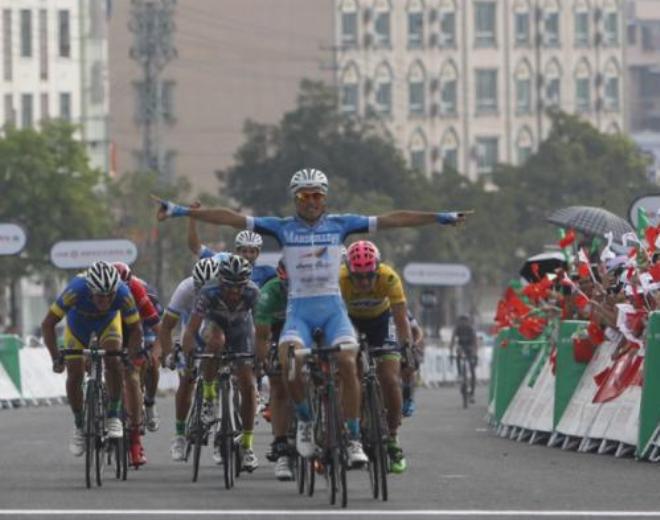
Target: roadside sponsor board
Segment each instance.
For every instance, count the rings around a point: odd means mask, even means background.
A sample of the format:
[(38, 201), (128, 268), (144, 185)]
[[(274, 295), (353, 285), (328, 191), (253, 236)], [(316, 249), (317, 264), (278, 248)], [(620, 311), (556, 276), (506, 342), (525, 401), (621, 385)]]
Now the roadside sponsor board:
[(21, 227), (15, 224), (5, 223), (0, 223), (0, 255), (15, 255), (21, 252), (24, 248), (26, 244), (26, 237), (25, 233)]
[(111, 239), (109, 240), (97, 240), (63, 241), (57, 243), (51, 248), (50, 257), (52, 264), (57, 267), (63, 269), (84, 268), (96, 261), (103, 260), (109, 262), (124, 262), (131, 265), (137, 258), (137, 248), (134, 243), (128, 240), (120, 239)]

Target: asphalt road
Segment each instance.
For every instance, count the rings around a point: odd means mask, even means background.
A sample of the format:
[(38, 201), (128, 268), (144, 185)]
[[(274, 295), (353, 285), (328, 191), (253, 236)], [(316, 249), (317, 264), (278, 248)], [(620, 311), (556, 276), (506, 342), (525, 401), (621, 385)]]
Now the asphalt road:
[(261, 465), (253, 474), (241, 476), (234, 489), (227, 491), (223, 486), (220, 466), (213, 465), (209, 452), (204, 453), (198, 483), (191, 483), (191, 464), (175, 463), (169, 459), (169, 445), (173, 431), (173, 398), (160, 398), (161, 431), (146, 437), (148, 465), (138, 471), (130, 471), (127, 482), (116, 481), (107, 474), (103, 488), (85, 489), (83, 476), (84, 460), (70, 455), (67, 446), (73, 420), (67, 406), (47, 407), (0, 411), (0, 518), (171, 518), (228, 516), (235, 518), (260, 516), (321, 518), (330, 515), (408, 518), (417, 514), (452, 518), (529, 518), (550, 516), (563, 518), (660, 517), (660, 466), (604, 456), (566, 452), (553, 448), (521, 444), (496, 437), (485, 425), (485, 387), (479, 387), (478, 404), (467, 410), (461, 409), (456, 388), (422, 389), (418, 391), (418, 410), (414, 417), (405, 421), (400, 434), (410, 467), (405, 475), (390, 477), (390, 500), (386, 503), (370, 499), (368, 477), (365, 471), (349, 472), (349, 510), (328, 506), (323, 482), (313, 498), (299, 496), (293, 484), (275, 481), (272, 465), (263, 457), (270, 439), (267, 422), (258, 424), (255, 443)]

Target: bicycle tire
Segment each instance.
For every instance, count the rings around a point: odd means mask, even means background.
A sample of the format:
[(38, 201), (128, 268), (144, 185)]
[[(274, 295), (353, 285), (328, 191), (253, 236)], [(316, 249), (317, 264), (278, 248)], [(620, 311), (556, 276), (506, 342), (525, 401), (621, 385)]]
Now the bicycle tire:
[(104, 454), (105, 440), (104, 442), (105, 432), (105, 415), (106, 405), (103, 390), (97, 387), (96, 416), (96, 420), (94, 450), (95, 473), (97, 486), (101, 487), (103, 478), (104, 462), (105, 459)]
[(203, 443), (204, 427), (201, 419), (203, 396), (203, 389), (202, 380), (198, 379), (196, 386), (194, 400), (188, 420), (189, 429), (186, 436), (190, 441), (193, 446), (193, 470), (192, 481), (197, 482), (198, 477), (202, 443)]
[(301, 454), (296, 453), (295, 458), (295, 476), (297, 487), (298, 493), (302, 495), (305, 493), (307, 477), (306, 464), (306, 459), (300, 455)]
[(334, 453), (337, 459), (337, 463), (336, 467), (338, 471), (337, 478), (336, 478), (339, 488), (338, 490), (341, 496), (341, 507), (346, 509), (348, 500), (347, 473), (348, 458), (344, 434), (343, 434), (341, 426), (340, 409), (335, 405), (333, 404), (335, 420), (335, 426), (336, 444), (334, 449)]
[(231, 423), (231, 412), (229, 404), (229, 380), (223, 380), (221, 384), (221, 406), (222, 410), (220, 434), (221, 444), (221, 449), (223, 460), (223, 468), (225, 488), (230, 490), (234, 484), (234, 470), (233, 466), (234, 462), (234, 444), (233, 433)]
[(95, 389), (92, 381), (88, 381), (86, 390), (84, 415), (85, 419), (84, 433), (85, 437), (85, 479), (87, 489), (91, 488), (94, 445), (95, 433), (94, 431), (95, 427)]
[(369, 471), (372, 482), (372, 494), (374, 499), (382, 498), (383, 501), (387, 501), (388, 497), (387, 476), (387, 454), (384, 441), (383, 426), (383, 410), (376, 382), (370, 381), (367, 384), (365, 393), (368, 413), (368, 432), (367, 436), (369, 445), (370, 465)]
[(462, 358), (461, 363), (461, 391), (463, 408), (466, 409), (468, 408), (468, 398), (469, 400), (468, 391), (468, 380), (467, 369), (466, 365), (465, 358)]

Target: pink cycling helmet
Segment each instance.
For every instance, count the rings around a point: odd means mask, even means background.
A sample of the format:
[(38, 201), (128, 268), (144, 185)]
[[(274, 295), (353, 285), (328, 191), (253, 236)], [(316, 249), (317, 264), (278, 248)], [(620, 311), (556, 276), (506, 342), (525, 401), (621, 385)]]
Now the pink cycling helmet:
[(346, 261), (348, 268), (351, 273), (375, 273), (378, 268), (380, 260), (380, 254), (378, 249), (375, 244), (369, 241), (362, 240), (354, 243), (349, 246), (347, 250), (347, 257)]
[(122, 281), (127, 282), (131, 280), (132, 274), (131, 270), (128, 264), (121, 262), (115, 262), (112, 264), (118, 272)]

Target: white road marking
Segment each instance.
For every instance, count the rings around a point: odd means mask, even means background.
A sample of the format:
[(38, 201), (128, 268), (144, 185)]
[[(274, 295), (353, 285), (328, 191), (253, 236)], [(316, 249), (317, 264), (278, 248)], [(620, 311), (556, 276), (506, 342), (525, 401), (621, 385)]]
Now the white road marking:
[(537, 517), (624, 518), (660, 518), (660, 511), (572, 511), (550, 510), (396, 510), (392, 509), (384, 510), (345, 510), (341, 511), (329, 510), (119, 510), (115, 509), (107, 510), (94, 509), (82, 510), (42, 510), (9, 509), (0, 511), (0, 516), (27, 516), (31, 515), (52, 516), (120, 516), (124, 515), (141, 516), (274, 516), (306, 516), (310, 515), (319, 516), (431, 516), (454, 517), (518, 517), (531, 518)]

